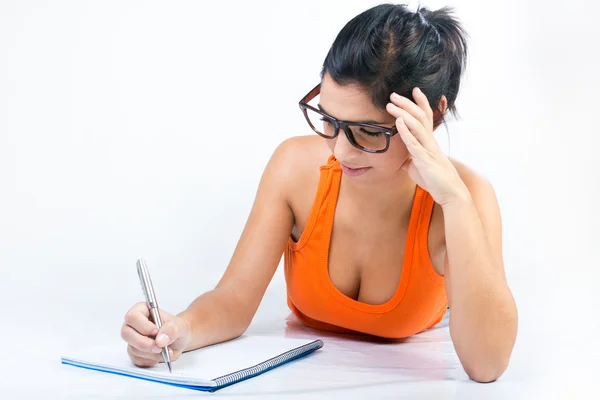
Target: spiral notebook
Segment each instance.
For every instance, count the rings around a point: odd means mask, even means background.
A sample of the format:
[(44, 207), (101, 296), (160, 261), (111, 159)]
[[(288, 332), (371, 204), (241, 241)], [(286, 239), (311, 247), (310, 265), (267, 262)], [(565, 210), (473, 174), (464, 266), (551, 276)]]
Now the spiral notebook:
[(141, 368), (133, 365), (126, 352), (126, 347), (124, 342), (113, 345), (93, 347), (82, 351), (74, 351), (71, 355), (61, 357), (61, 362), (67, 365), (151, 381), (196, 390), (212, 392), (244, 380), (255, 377), (291, 361), (305, 356), (323, 347), (323, 342), (319, 339), (311, 340), (291, 338), (262, 336), (247, 336), (243, 335), (236, 339), (202, 348), (182, 354), (178, 360), (172, 363), (173, 372), (169, 373), (166, 365), (160, 363), (150, 368)]

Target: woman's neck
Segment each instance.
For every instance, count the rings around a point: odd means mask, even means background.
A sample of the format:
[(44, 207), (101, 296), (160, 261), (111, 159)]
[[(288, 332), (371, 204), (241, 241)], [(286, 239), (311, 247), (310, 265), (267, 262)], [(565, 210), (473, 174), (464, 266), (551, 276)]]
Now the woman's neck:
[(394, 216), (404, 217), (412, 209), (412, 205), (416, 188), (416, 184), (409, 178), (407, 174), (402, 171), (392, 178), (384, 182), (380, 182), (370, 185), (357, 184), (349, 179), (343, 182), (344, 189), (351, 199), (357, 209), (363, 210), (367, 213), (384, 218), (394, 218)]

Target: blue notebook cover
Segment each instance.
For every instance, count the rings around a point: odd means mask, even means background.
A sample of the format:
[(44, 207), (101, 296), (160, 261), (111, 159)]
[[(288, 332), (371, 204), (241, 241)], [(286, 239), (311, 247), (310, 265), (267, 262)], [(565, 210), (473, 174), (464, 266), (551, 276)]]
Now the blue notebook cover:
[(74, 351), (71, 355), (61, 357), (62, 364), (135, 378), (195, 390), (212, 392), (244, 380), (255, 377), (284, 364), (305, 356), (323, 347), (323, 342), (319, 339), (312, 340), (265, 336), (249, 336), (243, 335), (236, 339), (209, 346), (182, 354), (179, 359), (172, 364), (173, 372), (169, 373), (167, 367), (162, 363), (150, 368), (138, 368), (129, 360), (124, 342), (114, 345), (100, 346)]

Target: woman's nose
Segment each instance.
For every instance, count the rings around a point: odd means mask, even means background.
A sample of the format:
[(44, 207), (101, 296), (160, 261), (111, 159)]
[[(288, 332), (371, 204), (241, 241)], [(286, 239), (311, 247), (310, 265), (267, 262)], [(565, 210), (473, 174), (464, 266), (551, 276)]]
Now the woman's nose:
[(360, 150), (353, 146), (348, 139), (345, 132), (342, 130), (340, 130), (337, 136), (334, 140), (335, 140), (333, 148), (333, 152), (337, 158), (342, 159), (348, 159), (352, 157), (357, 154)]

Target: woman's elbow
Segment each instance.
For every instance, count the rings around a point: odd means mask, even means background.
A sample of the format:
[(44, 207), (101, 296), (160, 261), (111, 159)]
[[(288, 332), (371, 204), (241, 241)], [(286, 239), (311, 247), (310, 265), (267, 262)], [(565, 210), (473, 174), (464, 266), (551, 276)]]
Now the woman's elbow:
[(504, 362), (500, 363), (481, 363), (478, 365), (463, 365), (465, 371), (471, 380), (480, 383), (488, 383), (493, 382), (499, 378), (503, 374), (507, 368), (509, 362)]

